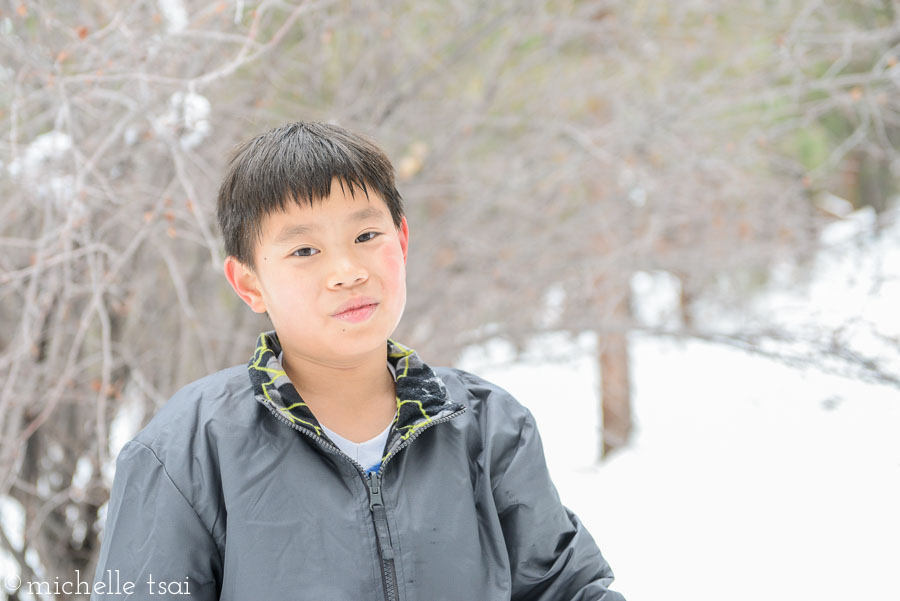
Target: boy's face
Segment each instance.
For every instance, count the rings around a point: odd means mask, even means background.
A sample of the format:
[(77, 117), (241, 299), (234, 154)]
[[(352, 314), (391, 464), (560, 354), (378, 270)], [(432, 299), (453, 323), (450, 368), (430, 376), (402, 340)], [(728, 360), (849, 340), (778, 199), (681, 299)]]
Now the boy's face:
[(405, 217), (399, 229), (394, 226), (387, 206), (376, 193), (369, 191), (368, 197), (356, 187), (352, 197), (334, 180), (329, 198), (310, 206), (288, 203), (286, 212), (274, 212), (263, 219), (260, 241), (255, 250), (255, 271), (229, 256), (225, 263), (226, 277), (240, 297), (257, 313), (268, 312), (288, 359), (338, 366), (351, 366), (371, 353), (384, 353), (385, 343), (398, 324), (406, 303), (405, 267), (408, 241), (408, 228)]

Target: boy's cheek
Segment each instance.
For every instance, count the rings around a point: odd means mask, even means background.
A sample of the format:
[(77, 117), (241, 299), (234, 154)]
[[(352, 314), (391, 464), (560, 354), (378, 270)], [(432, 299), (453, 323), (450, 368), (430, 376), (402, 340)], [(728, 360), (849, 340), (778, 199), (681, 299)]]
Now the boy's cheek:
[(405, 263), (402, 251), (398, 244), (384, 245), (381, 250), (381, 260), (383, 265), (392, 273), (400, 272), (405, 274)]

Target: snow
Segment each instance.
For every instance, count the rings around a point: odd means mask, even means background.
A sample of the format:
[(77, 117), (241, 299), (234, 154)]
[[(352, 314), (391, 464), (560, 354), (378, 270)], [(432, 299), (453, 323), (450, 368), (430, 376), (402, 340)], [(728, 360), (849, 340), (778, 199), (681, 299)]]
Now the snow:
[(158, 0), (160, 10), (165, 18), (168, 31), (173, 33), (182, 31), (187, 27), (189, 19), (187, 11), (182, 0)]
[(73, 143), (69, 135), (58, 130), (53, 130), (38, 136), (29, 144), (21, 157), (13, 160), (7, 168), (10, 175), (14, 178), (25, 175), (29, 175), (33, 177), (39, 177), (43, 175), (41, 170), (45, 162), (62, 158), (72, 149)]
[[(186, 92), (177, 91), (170, 96), (167, 110), (153, 120), (153, 128), (158, 135), (169, 138), (177, 138), (179, 145), (183, 150), (188, 151), (197, 147), (210, 135), (212, 128), (209, 118), (211, 110), (211, 103), (205, 96), (192, 92)], [(131, 134), (126, 130), (125, 139), (127, 143)]]
[[(460, 365), (508, 389), (533, 412), (542, 434), (547, 462), (562, 499), (587, 525), (617, 575), (615, 587), (631, 601), (783, 599), (898, 601), (900, 589), (896, 576), (900, 553), (900, 389), (786, 365), (731, 348), (695, 341), (662, 340), (634, 335), (630, 339), (635, 431), (630, 446), (595, 466), (598, 420), (597, 394), (599, 377), (593, 351), (596, 341), (588, 333), (573, 339), (556, 333), (534, 341), (523, 357), (515, 361), (512, 349), (499, 340), (467, 351)], [(823, 239), (829, 246), (812, 268), (808, 286), (791, 285), (787, 278), (755, 302), (758, 310), (778, 315), (789, 328), (816, 322), (867, 324), (848, 339), (857, 350), (885, 355), (884, 342), (858, 333), (872, 330), (893, 335), (900, 330), (900, 229), (896, 224), (877, 238), (865, 235), (872, 216), (862, 212), (828, 230)], [(646, 293), (639, 313), (664, 323), (673, 317), (665, 298), (675, 298), (662, 275), (642, 274), (631, 284)]]
[[(8, 496), (0, 496), (0, 523), (9, 542), (17, 550), (21, 550), (23, 543), (25, 512), (20, 503)], [(18, 566), (12, 555), (5, 549), (0, 549), (0, 591), (4, 590), (7, 578), (18, 573)]]
[[(854, 598), (897, 600), (900, 596), (893, 574), (900, 559), (900, 437), (900, 391), (788, 367), (773, 361), (704, 343), (676, 343), (636, 337), (631, 339), (636, 430), (633, 444), (597, 468), (594, 464), (597, 418), (595, 395), (598, 378), (589, 339), (583, 336), (572, 348), (569, 362), (507, 366), (479, 371), (517, 396), (534, 414), (543, 437), (547, 462), (564, 503), (576, 512), (591, 531), (617, 575), (616, 588), (633, 601), (664, 599), (720, 600), (813, 598), (820, 600)], [(534, 341), (558, 352), (564, 339)], [(473, 368), (474, 351), (462, 367)]]

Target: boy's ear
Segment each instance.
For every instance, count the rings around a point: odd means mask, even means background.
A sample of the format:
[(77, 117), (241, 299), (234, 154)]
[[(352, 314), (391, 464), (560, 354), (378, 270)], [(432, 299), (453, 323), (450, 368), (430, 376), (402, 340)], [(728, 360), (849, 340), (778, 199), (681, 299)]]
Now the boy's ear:
[(400, 226), (398, 229), (398, 233), (399, 237), (404, 260), (405, 264), (407, 261), (408, 243), (409, 235), (409, 231), (407, 221), (405, 217), (402, 217)]
[(233, 256), (229, 256), (225, 259), (224, 266), (224, 271), (227, 279), (231, 286), (240, 298), (256, 313), (262, 313), (266, 312), (265, 302), (264, 301), (257, 276), (253, 270)]

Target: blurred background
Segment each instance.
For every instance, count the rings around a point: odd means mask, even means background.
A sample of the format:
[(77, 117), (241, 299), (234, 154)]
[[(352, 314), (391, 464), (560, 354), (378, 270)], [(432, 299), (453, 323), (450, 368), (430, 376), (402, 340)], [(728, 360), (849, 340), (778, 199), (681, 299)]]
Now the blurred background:
[(418, 1), (0, 0), (0, 591), (11, 599), (79, 599), (65, 594), (30, 597), (15, 582), (91, 579), (117, 452), (178, 388), (203, 375), (250, 359), (257, 333), (271, 326), (237, 299), (222, 275), (222, 248), (214, 214), (216, 188), (235, 144), (285, 121), (325, 120), (368, 134), (393, 158), (411, 229), (407, 310), (395, 338), (417, 349), (427, 362), (468, 368), (507, 387), (536, 415), (561, 499), (583, 518), (618, 576), (616, 587), (632, 601), (663, 599), (900, 599), (900, 436), (900, 93), (900, 4), (895, 0), (423, 0)]

